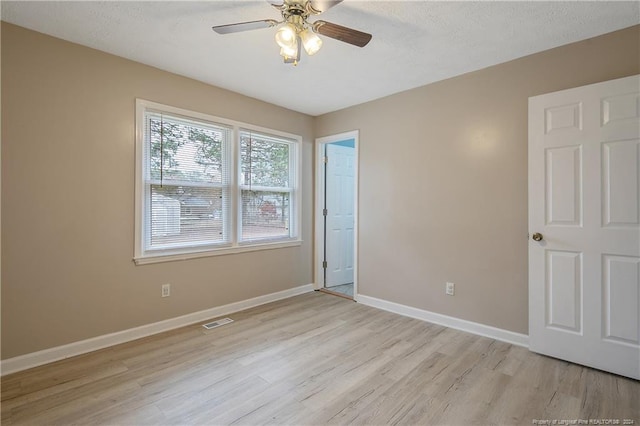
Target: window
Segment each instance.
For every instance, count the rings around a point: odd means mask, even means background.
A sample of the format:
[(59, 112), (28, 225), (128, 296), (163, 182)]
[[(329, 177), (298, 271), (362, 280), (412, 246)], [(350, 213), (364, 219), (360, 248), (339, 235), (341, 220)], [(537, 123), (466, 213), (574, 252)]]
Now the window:
[(231, 129), (199, 121), (188, 120), (159, 112), (147, 110), (144, 117), (144, 160), (147, 171), (144, 175), (145, 221), (144, 247), (147, 252), (177, 248), (224, 244), (230, 241), (227, 223), (223, 220), (229, 216), (229, 171), (228, 148), (231, 138)]
[(241, 241), (247, 241), (286, 237), (290, 236), (290, 201), (292, 188), (291, 184), (292, 180), (291, 172), (292, 154), (290, 143), (264, 135), (244, 131), (240, 132), (241, 171), (241, 230), (240, 237)]
[(299, 137), (141, 100), (137, 100), (136, 227), (135, 262), (139, 264), (299, 244), (297, 191), (298, 181), (297, 173)]

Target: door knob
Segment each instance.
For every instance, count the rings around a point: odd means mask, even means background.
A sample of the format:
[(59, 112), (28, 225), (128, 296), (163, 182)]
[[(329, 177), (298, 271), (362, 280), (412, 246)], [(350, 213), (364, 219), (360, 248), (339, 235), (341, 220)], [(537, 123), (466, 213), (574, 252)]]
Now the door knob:
[(532, 237), (533, 240), (536, 241), (541, 241), (543, 239), (543, 235), (540, 233), (534, 233)]

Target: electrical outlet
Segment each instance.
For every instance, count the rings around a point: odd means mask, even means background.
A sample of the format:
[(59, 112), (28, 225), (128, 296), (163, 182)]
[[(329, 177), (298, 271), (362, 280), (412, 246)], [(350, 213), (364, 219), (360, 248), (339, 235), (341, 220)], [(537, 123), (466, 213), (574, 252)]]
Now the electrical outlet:
[(454, 295), (455, 289), (455, 284), (450, 282), (447, 282), (446, 285), (446, 294), (452, 296)]
[(170, 295), (170, 284), (168, 283), (162, 285), (162, 290), (161, 295), (164, 299), (164, 297), (169, 297)]

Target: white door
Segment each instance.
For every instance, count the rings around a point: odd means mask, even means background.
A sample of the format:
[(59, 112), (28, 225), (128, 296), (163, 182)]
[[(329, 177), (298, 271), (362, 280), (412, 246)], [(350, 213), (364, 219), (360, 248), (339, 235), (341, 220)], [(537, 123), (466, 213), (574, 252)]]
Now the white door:
[(640, 374), (640, 75), (529, 98), (529, 235), (543, 238), (539, 241), (529, 240), (529, 321), (530, 350), (637, 379)]
[(334, 144), (326, 144), (326, 205), (326, 223), (325, 227), (326, 233), (326, 264), (325, 287), (331, 287), (349, 283), (353, 283), (354, 245), (354, 171), (355, 148), (347, 147)]

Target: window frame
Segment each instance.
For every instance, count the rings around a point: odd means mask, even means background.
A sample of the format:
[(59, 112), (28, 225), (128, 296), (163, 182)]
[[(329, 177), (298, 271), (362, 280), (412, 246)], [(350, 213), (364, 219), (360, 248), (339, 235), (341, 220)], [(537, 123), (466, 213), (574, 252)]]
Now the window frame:
[[(136, 103), (135, 130), (135, 186), (134, 261), (136, 265), (197, 258), (295, 246), (301, 245), (301, 176), (300, 171), (302, 156), (302, 136), (184, 109), (137, 98)], [(145, 175), (148, 166), (145, 161), (145, 114), (147, 110), (185, 118), (186, 120), (201, 121), (230, 129), (231, 136), (227, 150), (230, 156), (228, 163), (229, 171), (229, 217), (223, 222), (223, 226), (228, 228), (230, 238), (228, 242), (205, 245), (195, 243), (189, 246), (162, 250), (158, 249), (148, 250), (145, 246), (145, 233), (149, 231), (145, 222), (149, 210)], [(241, 171), (240, 144), (240, 133), (248, 131), (284, 140), (290, 147), (289, 162), (291, 182), (290, 197), (290, 236), (259, 240), (241, 240), (241, 210), (240, 206), (242, 186), (239, 178)]]
[[(261, 192), (280, 192), (290, 194), (289, 199), (289, 215), (290, 221), (289, 225), (290, 233), (295, 231), (295, 226), (298, 221), (295, 215), (297, 208), (296, 204), (297, 198), (294, 194), (299, 161), (296, 161), (295, 156), (297, 151), (294, 140), (278, 140), (273, 142), (288, 144), (289, 148), (289, 180), (290, 184), (289, 187), (274, 187), (262, 185), (255, 185), (238, 182), (235, 188), (239, 202), (237, 204), (237, 225), (235, 229), (238, 233), (236, 240), (239, 246), (248, 246), (282, 239), (282, 237), (278, 237), (271, 239), (242, 239), (243, 225), (242, 221), (243, 213), (241, 206), (242, 191), (247, 190), (255, 190)], [(273, 134), (269, 134), (245, 127), (240, 127), (238, 134), (238, 142), (237, 170), (236, 177), (239, 177), (242, 172), (241, 139), (242, 133), (256, 133), (258, 137), (263, 137), (276, 139)]]

